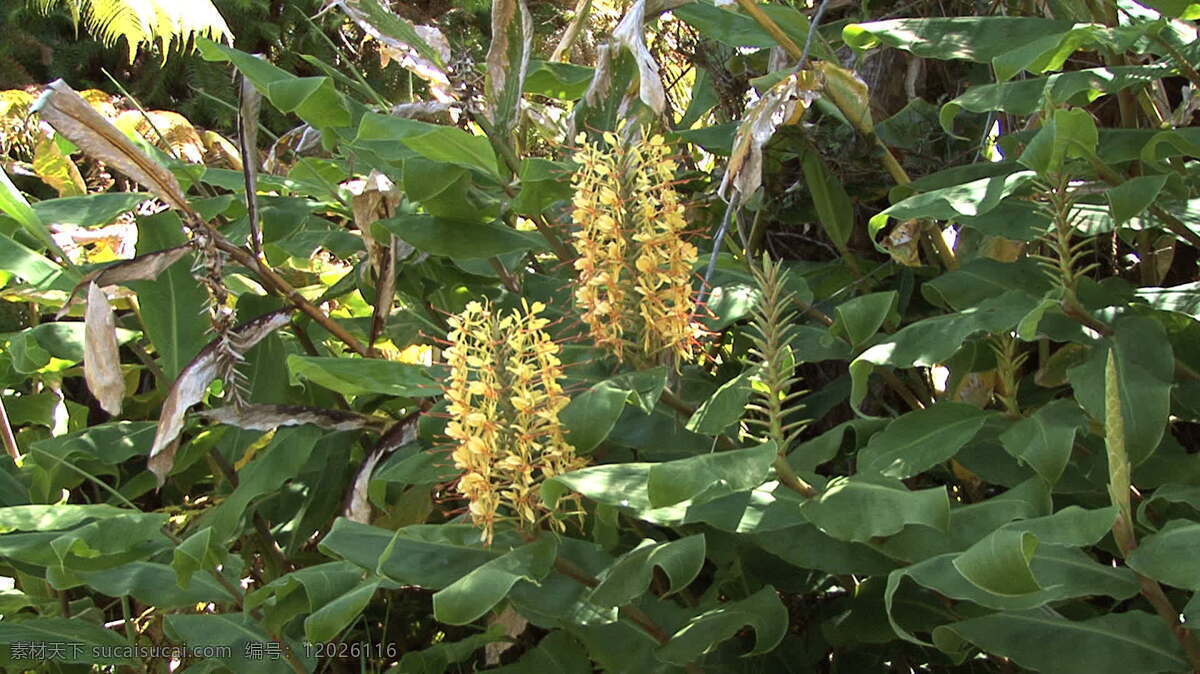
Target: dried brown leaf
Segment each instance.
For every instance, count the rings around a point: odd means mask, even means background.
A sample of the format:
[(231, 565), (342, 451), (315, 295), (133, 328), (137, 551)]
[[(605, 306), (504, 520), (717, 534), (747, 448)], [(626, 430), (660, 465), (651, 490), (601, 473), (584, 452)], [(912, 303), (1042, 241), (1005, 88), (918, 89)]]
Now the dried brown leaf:
[(71, 295), (58, 313), (60, 317), (66, 314), (81, 289), (87, 285), (93, 283), (101, 288), (113, 285), (143, 280), (155, 280), (162, 272), (189, 252), (191, 247), (187, 244), (180, 246), (135, 257), (131, 259), (115, 262), (101, 269), (91, 272), (82, 279), (81, 283), (74, 288)]
[(225, 406), (197, 413), (198, 416), (210, 421), (249, 430), (269, 431), (282, 426), (312, 425), (334, 431), (381, 430), (387, 424), (387, 420), (380, 417), (345, 411), (303, 406), (264, 404), (250, 404), (241, 406)]
[(262, 239), (258, 203), (258, 173), (259, 169), (257, 137), (262, 96), (249, 79), (242, 74), (240, 90), (240, 104), (238, 122), (238, 137), (240, 154), (244, 159), (242, 168), (245, 187), (245, 193), (250, 233), (250, 245), (257, 255), (262, 255)]
[[(221, 348), (225, 340), (219, 337), (204, 347), (200, 352), (181, 372), (164, 402), (153, 445), (149, 456), (148, 467), (155, 475), (160, 488), (173, 467), (175, 451), (175, 441), (182, 430), (187, 409), (202, 401), (210, 384), (227, 365), (224, 361)], [(258, 317), (236, 327), (230, 333), (231, 340), (241, 352), (245, 352), (271, 333), (289, 322), (294, 309), (281, 309)]]
[(422, 101), (418, 102), (397, 104), (390, 111), (392, 116), (438, 124), (452, 124), (454, 120), (453, 112), (456, 108), (452, 104), (435, 101)]
[(175, 209), (185, 212), (192, 212), (179, 182), (171, 172), (148, 157), (121, 132), (61, 79), (50, 84), (35, 107), (45, 121), (86, 153), (133, 179)]
[(731, 189), (737, 191), (744, 200), (757, 190), (762, 180), (762, 150), (779, 127), (795, 122), (817, 96), (818, 78), (810, 71), (800, 71), (792, 74), (778, 82), (760, 97), (746, 112), (736, 134), (727, 168), (719, 192), (726, 200), (732, 197)]
[(377, 452), (372, 452), (364, 461), (356, 475), (344, 513), (346, 518), (359, 523), (370, 524), (372, 509), (368, 494), (370, 479), (376, 466), (384, 454)]
[(529, 622), (510, 605), (488, 620), (489, 628), (494, 625), (501, 625), (506, 636), (513, 641), (499, 641), (490, 643), (485, 646), (485, 664), (489, 666), (497, 666), (501, 664), (501, 655), (514, 646), (516, 640), (528, 627)]
[(629, 50), (637, 64), (639, 75), (639, 96), (644, 103), (660, 115), (665, 111), (666, 98), (657, 63), (650, 52), (646, 42), (643, 26), (646, 13), (646, 0), (637, 0), (629, 9), (612, 34), (614, 41)]
[(343, 515), (354, 521), (366, 524), (370, 522), (372, 511), (368, 492), (371, 476), (379, 461), (395, 449), (416, 440), (418, 428), (418, 415), (413, 415), (392, 425), (379, 441), (360, 467), (346, 501)]
[(125, 393), (124, 379), (121, 368), (114, 312), (104, 292), (95, 282), (89, 283), (84, 336), (84, 375), (87, 386), (105, 411), (114, 416), (120, 414)]
[(335, 0), (334, 4), (341, 8), (363, 31), (381, 43), (381, 66), (386, 67), (390, 61), (395, 60), (403, 67), (425, 80), (429, 85), (431, 94), (440, 102), (451, 102), (457, 98), (451, 87), (449, 78), (443, 65), (452, 60), (448, 41), (438, 28), (423, 25), (415, 26), (376, 0)]
[(365, 179), (352, 181), (345, 185), (352, 194), (351, 208), (354, 221), (364, 240), (373, 269), (377, 272), (381, 269), (381, 259), (378, 248), (380, 244), (376, 242), (372, 233), (372, 225), (376, 222), (392, 217), (401, 199), (401, 195), (389, 177), (373, 169)]

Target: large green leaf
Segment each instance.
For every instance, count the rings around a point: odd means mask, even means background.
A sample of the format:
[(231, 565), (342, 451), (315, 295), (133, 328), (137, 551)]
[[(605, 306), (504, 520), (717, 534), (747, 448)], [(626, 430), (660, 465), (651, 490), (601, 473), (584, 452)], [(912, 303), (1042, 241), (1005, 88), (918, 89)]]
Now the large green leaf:
[[(964, 577), (955, 564), (962, 556), (958, 553), (943, 554), (891, 572), (884, 595), (885, 608), (894, 631), (901, 638), (917, 643), (924, 643), (906, 629), (894, 613), (897, 609), (896, 600), (903, 579), (907, 579), (955, 600), (967, 601), (995, 610), (1027, 610), (1071, 598), (1102, 595), (1118, 599), (1126, 599), (1137, 594), (1141, 588), (1134, 574), (1127, 569), (1100, 564), (1079, 549), (1058, 545), (1040, 545), (1034, 555), (1025, 564), (1023, 555), (1010, 560), (1021, 574), (1031, 572), (1025, 580), (1043, 588), (1015, 595), (993, 593)], [(1000, 566), (998, 562), (984, 557), (979, 562)]]
[(357, 587), (320, 606), (304, 620), (305, 638), (310, 643), (327, 643), (333, 640), (358, 618), (375, 594), (381, 583), (379, 578), (363, 580)]
[(25, 196), (12, 182), (6, 170), (0, 167), (0, 211), (6, 214), (18, 223), (29, 234), (60, 257), (64, 257), (52, 237), (49, 230), (36, 211), (29, 203)]
[(774, 444), (768, 443), (754, 448), (713, 453), (672, 461), (656, 463), (621, 463), (589, 467), (550, 478), (542, 485), (543, 497), (552, 505), (565, 493), (574, 491), (600, 503), (641, 511), (678, 504), (690, 500), (697, 504), (713, 500), (732, 493), (751, 490), (765, 480), (777, 455)]
[(803, 505), (802, 513), (810, 522), (829, 535), (840, 540), (852, 542), (866, 542), (898, 533), (907, 525), (920, 524), (942, 531), (948, 528), (950, 516), (949, 500), (945, 488), (938, 487), (910, 492), (899, 480), (860, 474), (860, 475), (833, 478), (821, 494)]
[(759, 485), (765, 480), (777, 455), (777, 449), (773, 443), (767, 443), (754, 448), (711, 453), (687, 459), (651, 464), (648, 471), (646, 484), (650, 505), (654, 507), (668, 506), (688, 500), (700, 503), (720, 495), (750, 489)]
[[(699, 31), (706, 37), (733, 47), (756, 47), (765, 48), (777, 46), (779, 42), (753, 19), (744, 13), (736, 12), (704, 2), (694, 2), (675, 8), (673, 14)], [(759, 9), (764, 13), (796, 44), (806, 44), (809, 22), (807, 16), (792, 7), (783, 5), (763, 4)], [(830, 51), (821, 40), (814, 40), (812, 46), (814, 55), (824, 58), (830, 58)]]
[(633, 601), (647, 590), (653, 578), (655, 566), (661, 569), (669, 581), (668, 590), (662, 596), (681, 591), (695, 579), (704, 564), (705, 556), (705, 539), (702, 533), (673, 541), (658, 544), (650, 539), (645, 539), (633, 550), (622, 556), (598, 578), (599, 584), (590, 591), (589, 600), (600, 606), (620, 606)]
[(1055, 400), (1041, 407), (1031, 416), (1021, 419), (999, 437), (1005, 448), (1010, 454), (1029, 466), (1050, 484), (1057, 483), (1070, 459), (1076, 431), (1086, 425), (1086, 417), (1075, 403), (1069, 400)]
[(659, 659), (673, 664), (684, 665), (741, 631), (746, 626), (752, 627), (756, 635), (755, 646), (747, 655), (761, 654), (773, 650), (785, 636), (788, 623), (788, 614), (775, 589), (768, 585), (746, 599), (728, 603), (707, 611), (692, 619), (672, 636), (670, 642), (659, 648), (656, 654)]
[(1105, 386), (1104, 371), (1109, 349), (1115, 345), (1117, 373), (1126, 433), (1125, 441), (1130, 460), (1134, 466), (1142, 462), (1158, 445), (1164, 433), (1170, 410), (1170, 391), (1174, 376), (1173, 350), (1160, 323), (1150, 318), (1129, 315), (1113, 322), (1114, 335), (1095, 346), (1085, 363), (1069, 370), (1068, 374), (1076, 399), (1093, 418), (1102, 422), (1105, 418)]
[(543, 536), (537, 540), (517, 548), (491, 560), (473, 570), (435, 594), (433, 598), (434, 615), (441, 622), (459, 625), (473, 622), (501, 601), (518, 581), (522, 580), (536, 584), (551, 571), (557, 552), (557, 546), (553, 537)]
[(307, 462), (318, 443), (344, 441), (349, 434), (325, 434), (321, 428), (306, 426), (280, 428), (266, 447), (247, 465), (238, 472), (239, 481), (234, 491), (217, 506), (206, 513), (204, 522), (223, 538), (230, 538), (240, 533), (240, 524), (249, 516), (251, 507), (254, 501), (279, 489), (289, 480), (295, 478)]
[(686, 425), (687, 430), (704, 435), (718, 435), (746, 414), (746, 406), (752, 393), (752, 380), (758, 368), (748, 368), (722, 385), (706, 400), (700, 405), (689, 419)]
[(381, 221), (380, 225), (418, 249), (427, 253), (459, 259), (487, 258), (517, 251), (540, 250), (546, 247), (545, 240), (535, 234), (515, 230), (500, 224), (483, 224), (450, 220), (429, 215), (403, 215), (387, 220)]
[(579, 395), (575, 396), (567, 406), (559, 412), (559, 418), (567, 430), (567, 439), (576, 450), (583, 453), (592, 451), (606, 438), (621, 415), (630, 396), (630, 391), (620, 387), (614, 380), (606, 380), (590, 387)]
[(1156, 616), (1138, 611), (1108, 614), (1085, 620), (1072, 621), (1047, 611), (1035, 610), (1000, 613), (966, 620), (937, 628), (934, 633), (935, 642), (944, 650), (960, 650), (962, 641), (969, 642), (991, 653), (1012, 659), (1018, 665), (1039, 671), (1066, 674), (1119, 674), (1185, 671), (1189, 668), (1179, 645), (1165, 624)]
[(860, 348), (874, 336), (890, 315), (894, 314), (899, 295), (893, 290), (862, 295), (837, 306), (837, 319), (830, 329), (832, 335), (844, 338), (854, 346)]
[(1068, 21), (1023, 17), (989, 16), (985, 17), (965, 17), (897, 19), (849, 25), (842, 30), (846, 43), (858, 48), (868, 48), (882, 44), (901, 48), (921, 57), (943, 59), (960, 59), (992, 64), (1000, 81), (1007, 80), (1022, 70), (1038, 73), (1058, 69), (1078, 48), (1112, 38), (1110, 32), (1095, 24), (1078, 24)]
[(47, 580), (58, 589), (64, 590), (81, 585), (85, 585), (103, 594), (115, 597), (131, 596), (147, 605), (168, 609), (176, 609), (192, 607), (199, 603), (231, 603), (235, 600), (217, 581), (208, 576), (196, 576), (185, 590), (178, 585), (176, 573), (172, 567), (164, 564), (147, 562), (134, 562), (100, 571), (59, 574), (53, 567), (47, 570)]
[(458, 524), (428, 525), (413, 525), (392, 531), (359, 523), (340, 517), (319, 545), (325, 554), (342, 558), (401, 584), (418, 586), (430, 589), (441, 589), (450, 585), (476, 568), (500, 556), (501, 552), (494, 549), (485, 549), (480, 546), (480, 531), (475, 526)]
[(1133, 570), (1172, 586), (1195, 591), (1200, 589), (1200, 563), (1193, 551), (1200, 542), (1200, 523), (1184, 520), (1175, 520), (1170, 522), (1161, 530), (1142, 539), (1135, 550), (1127, 557), (1126, 562)]
[(943, 105), (940, 114), (941, 125), (948, 133), (952, 131), (953, 120), (961, 110), (979, 113), (995, 110), (1014, 115), (1031, 115), (1048, 103), (1069, 103), (1083, 105), (1104, 94), (1113, 94), (1131, 87), (1147, 85), (1154, 81), (1172, 75), (1172, 68), (1164, 65), (1140, 65), (1090, 68), (1050, 75), (975, 86)]
[(954, 456), (960, 448), (973, 438), (990, 415), (971, 404), (952, 402), (940, 402), (928, 408), (907, 413), (890, 423), (882, 432), (875, 434), (865, 448), (858, 452), (858, 468), (860, 472), (875, 472), (885, 476), (904, 479), (920, 473)]
[(288, 371), (294, 380), (307, 380), (329, 389), (348, 395), (377, 394), (405, 397), (423, 397), (439, 394), (442, 388), (428, 375), (428, 368), (424, 366), (387, 360), (289, 355), (287, 359)]
[(68, 197), (44, 200), (33, 205), (33, 209), (43, 222), (54, 224), (68, 224), (85, 227), (109, 224), (119, 216), (131, 210), (152, 197), (150, 194), (131, 192), (108, 192), (75, 197)]
[(953, 564), (960, 574), (978, 588), (990, 593), (1005, 596), (1017, 596), (1032, 593), (1041, 589), (1029, 565), (1038, 544), (1037, 538), (1032, 533), (1001, 529), (980, 541), (954, 559)]
[(0, 270), (14, 274), (38, 290), (54, 289), (68, 292), (78, 284), (80, 278), (77, 272), (65, 269), (42, 255), (7, 236), (0, 234)]
[(969, 336), (980, 331), (991, 332), (1010, 329), (1038, 304), (1038, 299), (1022, 291), (1012, 290), (997, 297), (986, 300), (973, 307), (952, 314), (936, 316), (918, 321), (883, 339), (857, 357), (850, 365), (852, 381), (851, 403), (856, 409), (865, 397), (867, 378), (875, 366), (886, 365), (897, 367), (928, 366), (946, 361), (958, 350)]
[(1088, 110), (1077, 109), (1056, 109), (1051, 120), (1043, 125), (1018, 158), (1019, 163), (1033, 169), (1048, 180), (1052, 180), (1063, 171), (1064, 163), (1067, 159), (1094, 157), (1100, 134)]
[[(210, 659), (218, 660), (235, 671), (245, 671), (250, 668), (257, 672), (282, 673), (295, 671), (283, 657), (268, 655), (255, 658), (254, 653), (282, 653), (282, 644), (273, 641), (263, 628), (250, 616), (241, 613), (205, 614), (194, 615), (180, 614), (166, 615), (163, 624), (165, 635), (177, 645), (186, 645), (192, 648), (212, 647)], [(300, 645), (292, 642), (290, 646), (293, 653), (304, 666), (312, 668), (315, 663)]]
[(1014, 262), (1008, 263), (981, 257), (970, 260), (957, 269), (945, 273), (921, 285), (921, 294), (932, 303), (949, 309), (960, 310), (975, 306), (984, 300), (998, 296), (1010, 290), (1020, 290), (1034, 296), (1041, 296), (1051, 288), (1040, 266), (1032, 259), (1022, 258)]
[(232, 62), (276, 108), (286, 113), (293, 113), (318, 129), (348, 126), (351, 122), (351, 112), (346, 100), (336, 89), (330, 77), (298, 77), (258, 57), (203, 38), (197, 38), (197, 45), (206, 61)]
[(831, 173), (817, 152), (811, 151), (804, 154), (802, 166), (807, 184), (821, 223), (830, 239), (841, 249), (847, 244), (854, 227), (854, 212), (852, 202), (840, 180)]
[(18, 644), (42, 644), (53, 650), (55, 662), (76, 663), (130, 665), (135, 661), (125, 657), (99, 657), (105, 649), (114, 654), (128, 644), (125, 638), (116, 632), (80, 618), (37, 618), (20, 621), (7, 618), (0, 622), (0, 660), (8, 665), (19, 661), (23, 665), (19, 670), (36, 665), (27, 657), (17, 661), (12, 655)]
[[(138, 296), (141, 319), (147, 335), (155, 349), (160, 366), (168, 378), (175, 378), (209, 341), (209, 322), (206, 317), (209, 298), (207, 293), (192, 276), (190, 269), (192, 260), (190, 255), (163, 271), (156, 280), (129, 282), (129, 286)], [(138, 219), (137, 253), (141, 255), (181, 245), (187, 242), (179, 216), (169, 211)]]
[(1019, 171), (1009, 174), (984, 178), (911, 196), (893, 205), (872, 217), (869, 222), (869, 231), (874, 239), (892, 218), (901, 221), (916, 218), (929, 218), (941, 220), (954, 220), (961, 217), (973, 217), (983, 215), (996, 208), (1002, 200), (1031, 184), (1036, 178), (1035, 171)]

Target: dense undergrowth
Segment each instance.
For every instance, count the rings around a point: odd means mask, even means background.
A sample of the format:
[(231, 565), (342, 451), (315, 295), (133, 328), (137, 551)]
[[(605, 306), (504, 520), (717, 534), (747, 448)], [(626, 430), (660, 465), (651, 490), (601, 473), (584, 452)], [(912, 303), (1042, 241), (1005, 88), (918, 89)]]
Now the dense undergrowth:
[[(1183, 672), (1200, 670), (1200, 455), (1199, 134), (1192, 125), (1200, 79), (1195, 5), (1183, 0), (1083, 0), (876, 7), (636, 0), (623, 8), (586, 0), (573, 10), (509, 0), (461, 8), (440, 28), (433, 6), (390, 9), (374, 0), (340, 0), (318, 20), (369, 45), (372, 73), (307, 19), (294, 25), (332, 61), (195, 37), (197, 52), (168, 59), (237, 74), (222, 115), (139, 108), (136, 95), (63, 80), (0, 92), (0, 381), (4, 448), (0, 476), (0, 655), (9, 671), (788, 672)], [(152, 71), (153, 43), (129, 72)]]

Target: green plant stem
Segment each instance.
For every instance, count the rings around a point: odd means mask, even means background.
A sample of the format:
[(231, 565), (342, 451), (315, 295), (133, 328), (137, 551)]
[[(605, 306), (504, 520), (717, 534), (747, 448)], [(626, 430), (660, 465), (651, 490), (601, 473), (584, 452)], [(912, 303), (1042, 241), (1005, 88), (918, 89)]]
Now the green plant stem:
[[(662, 645), (666, 645), (671, 640), (671, 636), (656, 623), (652, 618), (639, 608), (631, 604), (620, 607), (620, 611), (631, 621)], [(555, 569), (564, 575), (590, 588), (594, 588), (599, 585), (599, 581), (569, 560), (558, 556), (554, 563)], [(690, 673), (698, 673), (702, 671), (694, 662), (685, 666), (685, 670)]]
[(562, 61), (569, 62), (571, 51), (588, 18), (592, 5), (592, 0), (580, 0), (575, 8), (573, 20), (565, 32), (550, 58), (551, 63)]
[(912, 410), (924, 409), (926, 406), (908, 386), (901, 380), (897, 377), (893, 371), (886, 369), (882, 369), (881, 375), (887, 385), (905, 401), (909, 405)]
[(689, 416), (695, 413), (697, 408), (688, 404), (668, 389), (664, 389), (660, 399), (663, 403), (680, 413)]
[[(1153, 203), (1150, 207), (1151, 213), (1165, 224), (1169, 230), (1195, 247), (1200, 248), (1200, 236), (1191, 230), (1180, 220), (1157, 205)], [(1096, 156), (1090, 156), (1089, 161), (1099, 177), (1111, 186), (1118, 186), (1125, 182), (1125, 178), (1116, 171), (1102, 162)]]
[(741, 194), (735, 190), (726, 206), (722, 221), (715, 236), (712, 250), (700, 290), (698, 294), (694, 314), (698, 314), (706, 299), (715, 273), (722, 244), (739, 207)]
[(775, 459), (774, 466), (779, 482), (797, 492), (807, 498), (812, 498), (818, 495), (819, 492), (814, 487), (798, 476), (788, 461), (786, 455), (781, 454)]
[(521, 292), (520, 286), (517, 280), (504, 266), (500, 259), (496, 257), (491, 257), (488, 261), (493, 270), (497, 273), (502, 282), (508, 290), (516, 294)]
[[(793, 42), (772, 19), (763, 12), (753, 0), (738, 0), (738, 4), (792, 56), (802, 62), (807, 56), (806, 52)], [(897, 184), (904, 185), (912, 182), (911, 178), (892, 152), (878, 136), (866, 129), (859, 129), (860, 133), (871, 136), (881, 153), (881, 160), (885, 169)], [(955, 254), (946, 244), (940, 233), (935, 236), (929, 229), (933, 223), (927, 223), (922, 227), (923, 235), (937, 253), (944, 266), (952, 270), (958, 268), (958, 262)]]
[(0, 436), (2, 436), (4, 445), (7, 452), (14, 462), (20, 460), (21, 456), (14, 432), (5, 408), (2, 394), (0, 394)]
[(792, 56), (797, 59), (802, 58), (804, 51), (762, 10), (754, 0), (738, 0), (739, 6)]
[[(491, 143), (495, 147), (514, 178), (520, 176), (520, 160), (510, 146), (495, 137), (494, 127), (481, 115), (471, 115), (472, 121), (479, 125)], [(553, 229), (544, 219), (541, 215), (529, 217), (539, 232), (546, 239), (552, 250), (562, 263), (573, 261), (575, 256)], [(512, 184), (507, 184), (502, 187), (509, 197), (517, 197), (517, 191)]]
[[(1130, 496), (1131, 486), (1131, 468), (1126, 449), (1126, 435), (1119, 379), (1117, 371), (1115, 347), (1110, 347), (1105, 370), (1105, 438), (1109, 475), (1109, 491), (1111, 502), (1119, 510), (1113, 528), (1113, 535), (1122, 557), (1126, 559), (1137, 547)], [(1136, 572), (1142, 595), (1153, 607), (1156, 613), (1166, 622), (1186, 653), (1195, 671), (1200, 671), (1200, 649), (1191, 631), (1179, 623), (1179, 613), (1156, 581)]]
[(370, 351), (361, 342), (304, 297), (273, 270), (270, 266), (247, 251), (232, 243), (218, 232), (210, 230), (218, 248), (230, 254), (236, 261), (249, 269), (255, 269), (263, 280), (275, 291), (283, 296), (358, 354), (366, 358), (372, 357)]
[[(143, 347), (135, 341), (130, 341), (126, 345), (139, 361), (144, 365), (154, 378), (157, 388), (164, 390), (169, 390), (170, 384), (161, 368)], [(140, 321), (140, 311), (138, 317)]]
[[(267, 560), (269, 580), (273, 580), (292, 568), (286, 557), (271, 534), (265, 518), (258, 512), (254, 512), (251, 519), (260, 545)], [(238, 486), (239, 480), (236, 470), (217, 449), (213, 447), (209, 455), (214, 464), (225, 479), (234, 489)]]

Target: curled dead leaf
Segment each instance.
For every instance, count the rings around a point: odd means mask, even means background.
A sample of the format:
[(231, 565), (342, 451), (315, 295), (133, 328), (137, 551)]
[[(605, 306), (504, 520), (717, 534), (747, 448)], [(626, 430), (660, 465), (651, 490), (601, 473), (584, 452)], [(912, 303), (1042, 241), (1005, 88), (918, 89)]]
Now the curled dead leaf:
[(919, 241), (922, 227), (921, 221), (913, 219), (901, 223), (895, 226), (885, 238), (882, 245), (896, 262), (906, 266), (921, 266)]
[(121, 370), (114, 312), (104, 292), (95, 282), (90, 282), (88, 290), (87, 308), (85, 316), (84, 347), (84, 370), (85, 382), (104, 410), (114, 416), (120, 414), (125, 393), (124, 377)]
[(248, 430), (268, 431), (283, 426), (313, 425), (333, 431), (380, 430), (387, 424), (387, 420), (380, 417), (345, 411), (303, 406), (264, 404), (250, 404), (241, 406), (225, 406), (197, 413), (198, 416), (207, 420)]
[(436, 101), (422, 101), (418, 102), (397, 104), (390, 111), (392, 116), (438, 124), (453, 124), (456, 120), (455, 114), (456, 108), (453, 104)]
[(385, 67), (393, 60), (428, 83), (432, 95), (438, 102), (449, 102), (457, 100), (444, 65), (451, 60), (449, 42), (437, 27), (423, 25), (415, 26), (376, 0), (335, 0), (334, 4), (341, 8), (363, 31), (381, 43), (381, 66)]
[(61, 79), (50, 84), (34, 107), (45, 121), (86, 153), (123, 173), (145, 187), (172, 208), (188, 213), (192, 212), (179, 182), (171, 172), (148, 157), (127, 137)]
[[(156, 477), (160, 488), (173, 467), (176, 440), (183, 428), (184, 417), (188, 409), (202, 401), (209, 386), (219, 373), (227, 369), (228, 363), (224, 360), (229, 357), (222, 348), (226, 343), (225, 339), (219, 338), (206, 345), (194, 359), (185, 366), (164, 401), (154, 441), (149, 455), (148, 468)], [(233, 328), (229, 338), (240, 354), (245, 352), (271, 333), (289, 322), (294, 309), (283, 309), (265, 314)]]
[(73, 291), (71, 295), (58, 313), (59, 317), (66, 314), (79, 292), (85, 285), (93, 283), (101, 288), (113, 285), (142, 280), (155, 280), (160, 273), (179, 260), (190, 251), (191, 246), (187, 244), (135, 257), (131, 259), (115, 262), (100, 269), (90, 272)]
[(612, 33), (615, 43), (629, 50), (637, 64), (638, 72), (639, 98), (656, 113), (661, 115), (665, 111), (666, 97), (658, 67), (647, 45), (643, 28), (646, 12), (646, 0), (637, 0), (630, 8)]
[(820, 79), (811, 71), (794, 72), (778, 82), (763, 94), (746, 112), (736, 134), (726, 172), (718, 193), (725, 199), (732, 199), (732, 190), (736, 190), (743, 200), (755, 192), (761, 184), (762, 176), (763, 149), (780, 126), (795, 123), (818, 94)]
[(371, 476), (379, 461), (397, 448), (417, 440), (419, 415), (414, 414), (393, 424), (382, 436), (358, 470), (352, 487), (347, 497), (343, 515), (347, 518), (360, 523), (369, 524), (372, 512), (368, 492)]

